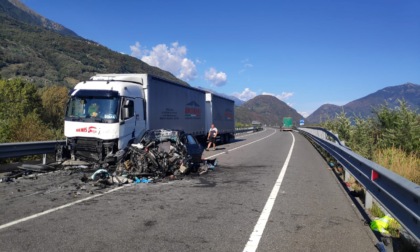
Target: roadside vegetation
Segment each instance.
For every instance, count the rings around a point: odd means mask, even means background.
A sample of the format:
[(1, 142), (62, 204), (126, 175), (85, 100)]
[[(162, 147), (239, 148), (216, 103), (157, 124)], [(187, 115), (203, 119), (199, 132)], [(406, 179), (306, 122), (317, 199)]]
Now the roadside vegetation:
[(239, 122), (236, 121), (235, 124), (235, 128), (247, 128), (252, 127), (252, 124), (248, 124)]
[(8, 11), (13, 11), (13, 9), (0, 11), (6, 15), (0, 15), (0, 29), (1, 33), (0, 46), (0, 74), (5, 78), (21, 78), (29, 81), (37, 85), (56, 85), (72, 87), (80, 81), (87, 80), (96, 73), (146, 73), (184, 85), (188, 83), (178, 79), (171, 73), (149, 65), (133, 57), (113, 51), (95, 42), (78, 37), (72, 36), (64, 36), (54, 31), (40, 27), (36, 24), (32, 25), (24, 23), (26, 21), (8, 17)]
[(36, 85), (21, 79), (10, 79), (8, 80), (0, 79), (0, 143), (37, 141), (41, 141), (59, 139), (64, 139), (63, 128), (64, 114), (65, 106), (67, 99), (68, 89), (63, 86), (59, 86), (37, 87)]
[(415, 183), (420, 184), (420, 115), (416, 111), (410, 110), (406, 102), (402, 100), (399, 107), (393, 108), (388, 108), (386, 104), (378, 108), (374, 109), (372, 117), (366, 119), (355, 116), (351, 117), (342, 112), (334, 119), (328, 120), (322, 123), (321, 126), (337, 134), (342, 141), (355, 152), (406, 178)]
[[(403, 99), (396, 108), (388, 108), (387, 103), (373, 110), (373, 116), (369, 118), (363, 118), (355, 116), (351, 117), (342, 112), (334, 119), (323, 122), (321, 126), (338, 135), (341, 140), (353, 151), (376, 163), (417, 184), (420, 184), (420, 115), (415, 111), (411, 110)], [(410, 241), (400, 236), (401, 225), (394, 219), (391, 220), (387, 229), (394, 242), (394, 251), (417, 251), (417, 246)], [(364, 190), (359, 183), (352, 178), (348, 182), (354, 193), (363, 201), (365, 195)], [(373, 218), (383, 218), (385, 214), (377, 203), (374, 202), (372, 208), (368, 210)], [(343, 172), (336, 168), (336, 170), (340, 176)], [(325, 156), (329, 156), (326, 152)]]

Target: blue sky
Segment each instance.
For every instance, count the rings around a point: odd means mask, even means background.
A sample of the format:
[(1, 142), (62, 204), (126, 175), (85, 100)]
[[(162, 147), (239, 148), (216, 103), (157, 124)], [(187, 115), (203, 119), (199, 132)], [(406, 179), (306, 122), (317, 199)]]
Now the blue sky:
[(290, 105), (303, 115), (307, 116), (325, 103), (342, 105), (386, 87), (403, 84), (408, 82), (420, 84), (420, 0), (272, 0), (268, 1), (234, 0), (191, 1), (135, 0), (22, 0), (28, 7), (45, 17), (61, 24), (83, 37), (97, 42), (115, 51), (134, 56), (148, 63), (169, 71), (192, 85), (208, 88), (246, 100), (260, 94), (272, 94)]

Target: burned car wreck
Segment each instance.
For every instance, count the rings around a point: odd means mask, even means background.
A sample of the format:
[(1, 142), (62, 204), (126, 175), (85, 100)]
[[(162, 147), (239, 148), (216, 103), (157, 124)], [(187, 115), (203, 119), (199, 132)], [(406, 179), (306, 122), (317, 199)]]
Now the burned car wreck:
[(203, 147), (198, 142), (195, 137), (180, 130), (173, 130), (159, 129), (146, 131), (139, 143), (130, 146), (117, 166), (116, 171), (117, 176), (141, 177), (162, 178), (172, 175), (177, 176), (193, 172), (197, 172), (202, 162)]
[[(209, 171), (213, 171), (217, 165), (217, 159), (202, 159), (202, 154), (204, 149), (194, 136), (187, 134), (181, 130), (173, 130), (159, 129), (146, 131), (141, 140), (137, 143), (132, 145), (119, 153), (119, 160), (115, 163), (89, 162), (82, 160), (67, 160), (63, 162), (51, 163), (47, 165), (30, 165), (24, 164), (18, 167), (17, 171), (10, 172), (5, 176), (0, 178), (0, 182), (12, 182), (21, 177), (37, 179), (37, 173), (46, 173), (59, 170), (70, 171), (69, 176), (73, 174), (84, 173), (80, 180), (85, 183), (93, 182), (92, 186), (103, 188), (109, 185), (120, 185), (128, 183), (144, 183), (164, 181), (178, 179), (182, 179), (184, 175), (191, 174), (201, 175)], [(81, 186), (88, 191), (93, 191), (85, 186)], [(91, 176), (86, 174), (92, 172)]]

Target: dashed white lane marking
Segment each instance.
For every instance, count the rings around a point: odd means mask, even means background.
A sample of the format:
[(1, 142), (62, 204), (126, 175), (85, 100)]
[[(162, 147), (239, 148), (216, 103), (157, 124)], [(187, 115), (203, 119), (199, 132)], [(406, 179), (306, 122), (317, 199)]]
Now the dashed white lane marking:
[[(99, 194), (82, 199), (78, 200), (74, 202), (70, 203), (54, 208), (23, 218), (1, 225), (0, 226), (0, 230), (7, 228), (12, 226), (29, 220), (34, 219), (47, 214), (66, 208), (80, 203), (86, 201), (105, 195), (114, 192), (123, 188), (125, 187), (117, 187), (101, 194)], [(260, 139), (241, 146), (234, 148), (228, 151), (232, 151), (249, 145), (267, 138), (271, 136), (277, 132), (275, 130), (273, 133), (265, 137)], [(207, 158), (210, 158), (215, 157), (223, 154), (226, 152), (224, 152), (217, 154)]]
[(243, 251), (246, 252), (256, 251), (258, 247), (261, 238), (267, 222), (271, 213), (273, 207), (277, 196), (288, 166), (292, 153), (295, 141), (293, 134), (291, 133), (293, 140), (287, 157), (277, 180), (275, 183), (270, 195), (258, 220), (257, 224), (255, 226), (253, 232), (252, 232), (248, 241)]
[(35, 214), (24, 218), (20, 219), (4, 224), (0, 226), (0, 230), (4, 229), (17, 224), (33, 219), (65, 208), (75, 205), (79, 203), (93, 199), (110, 193), (114, 192), (123, 188), (125, 187), (117, 187), (101, 194), (94, 195), (83, 199), (78, 200), (74, 202), (70, 203), (54, 208)]

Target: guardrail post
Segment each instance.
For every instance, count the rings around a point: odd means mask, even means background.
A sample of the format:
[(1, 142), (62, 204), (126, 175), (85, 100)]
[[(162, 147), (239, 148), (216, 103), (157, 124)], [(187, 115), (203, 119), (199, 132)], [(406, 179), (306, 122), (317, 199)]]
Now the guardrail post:
[(367, 209), (371, 209), (372, 207), (373, 202), (373, 198), (371, 194), (368, 190), (365, 190), (365, 208)]
[(43, 160), (42, 164), (45, 165), (46, 164), (47, 154), (43, 154)]
[(350, 172), (346, 169), (344, 169), (344, 182), (348, 182), (349, 181), (351, 176)]

